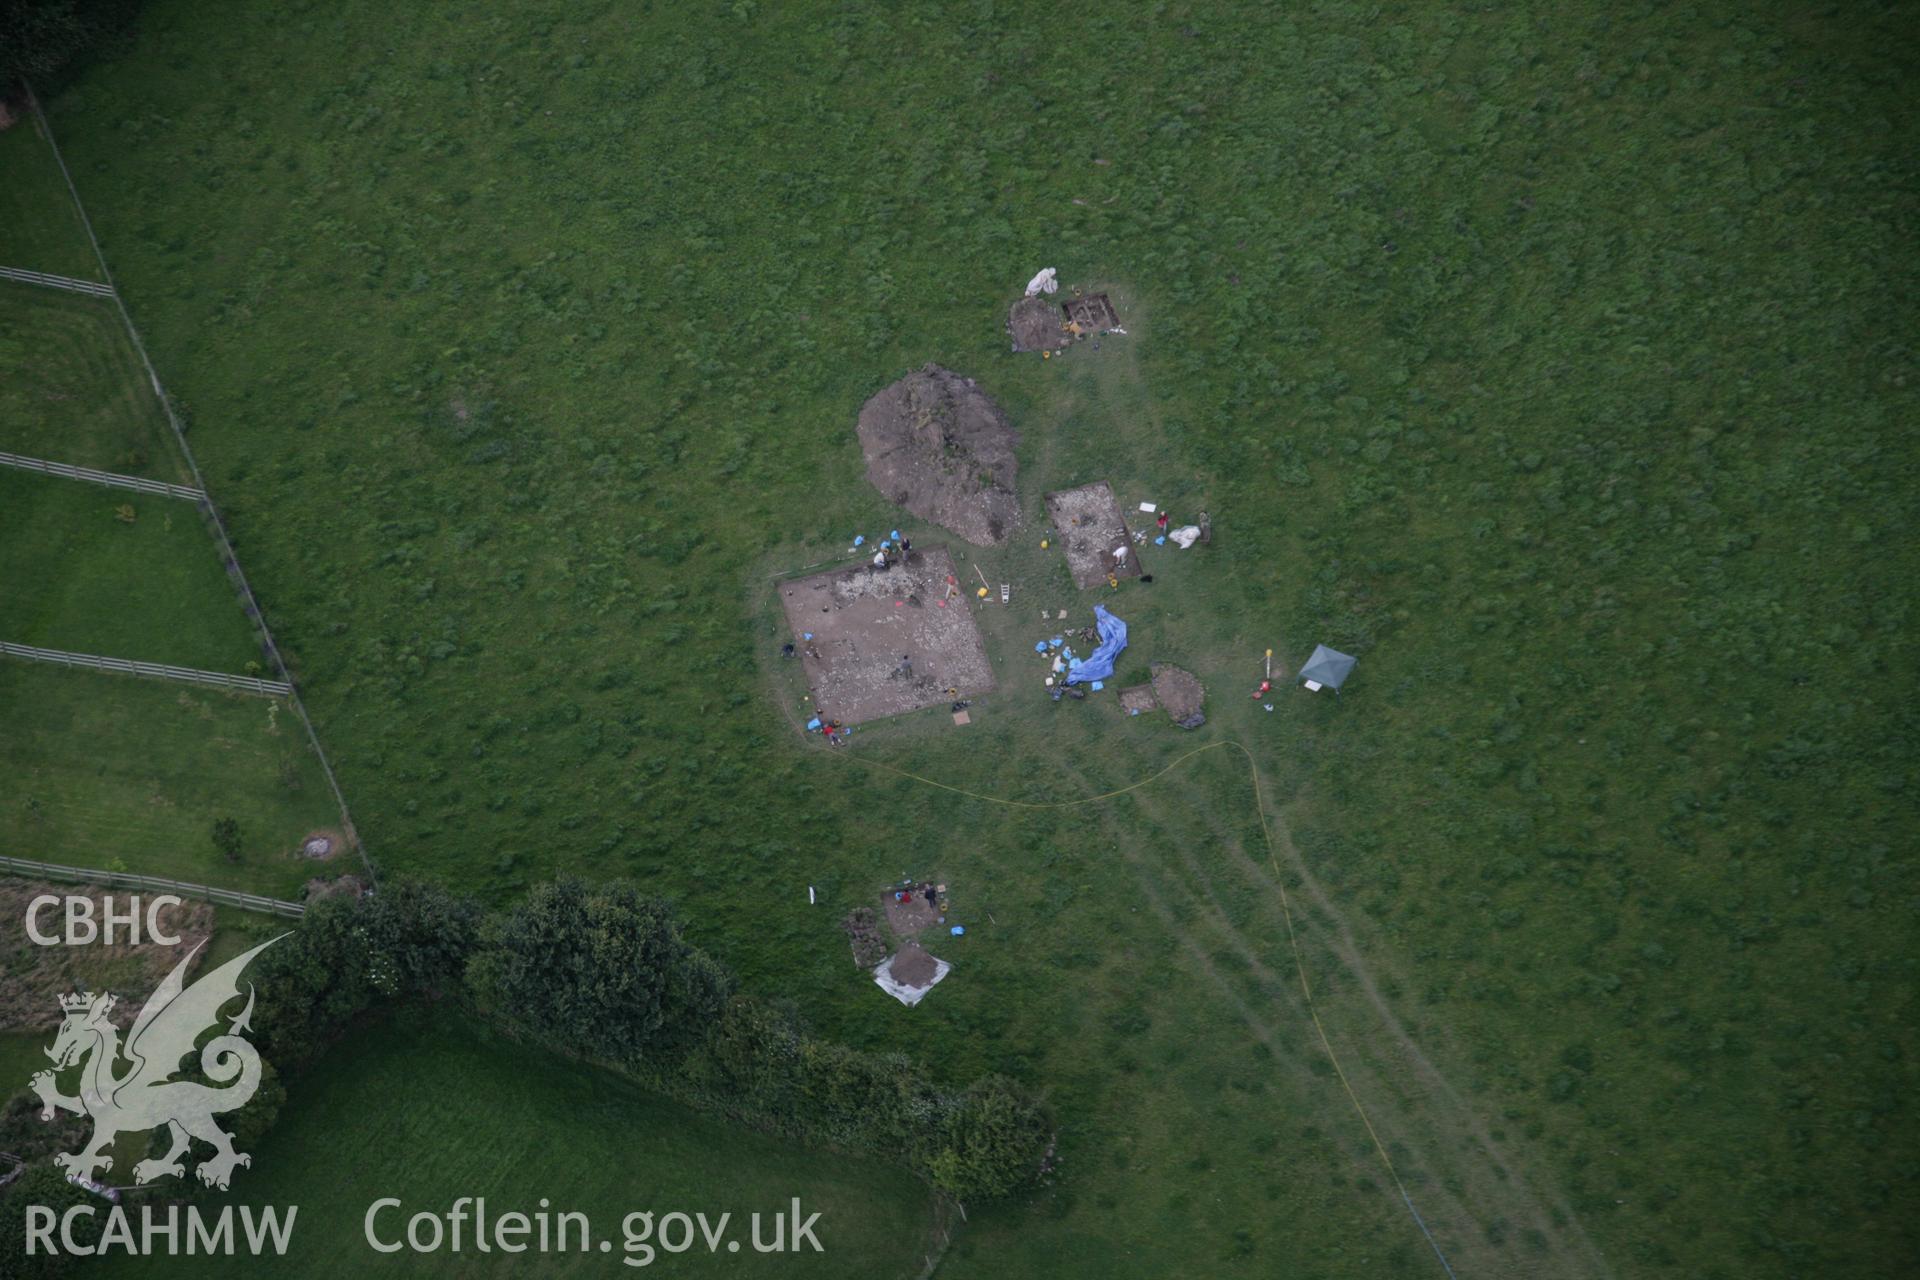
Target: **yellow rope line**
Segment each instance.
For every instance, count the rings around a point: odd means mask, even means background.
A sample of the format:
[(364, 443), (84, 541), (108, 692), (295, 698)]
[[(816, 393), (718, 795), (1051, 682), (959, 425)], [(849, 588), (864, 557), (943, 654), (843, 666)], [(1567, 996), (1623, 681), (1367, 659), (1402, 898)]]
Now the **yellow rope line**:
[(1121, 796), (1157, 781), (1192, 757), (1225, 746), (1240, 747), (1237, 742), (1221, 742), (1199, 747), (1180, 756), (1159, 771), (1147, 778), (1116, 790), (1089, 797), (1064, 801), (1032, 802), (1008, 799), (971, 791), (916, 774), (876, 760), (869, 760), (847, 751), (836, 751), (834, 755), (970, 798), (1010, 807), (1030, 809), (1046, 809), (1065, 808), (1095, 803)]
[(1265, 811), (1264, 790), (1257, 762), (1251, 752), (1237, 740), (1225, 740), (1189, 750), (1149, 777), (1115, 790), (1074, 800), (1039, 802), (1013, 800), (968, 790), (846, 751), (833, 751), (829, 754), (972, 799), (1008, 807), (1037, 810), (1069, 808), (1111, 800), (1154, 783), (1196, 756), (1221, 748), (1231, 748), (1239, 752), (1248, 763), (1260, 825), (1274, 875), (1291, 951), (1305, 1004), (1320, 1043), (1355, 1112), (1365, 1128), (1383, 1164), (1422, 1233), (1450, 1278), (1456, 1274), (1416, 1209), (1392, 1159), (1354, 1089), (1320, 1019), (1308, 977), (1271, 828)]

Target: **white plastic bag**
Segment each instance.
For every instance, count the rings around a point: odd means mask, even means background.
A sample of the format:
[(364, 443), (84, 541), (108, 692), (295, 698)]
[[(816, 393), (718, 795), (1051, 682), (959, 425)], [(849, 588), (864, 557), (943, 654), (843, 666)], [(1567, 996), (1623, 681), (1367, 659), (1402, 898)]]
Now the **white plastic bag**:
[(1049, 267), (1042, 270), (1032, 278), (1026, 286), (1025, 295), (1032, 298), (1041, 293), (1052, 294), (1057, 292), (1058, 286), (1055, 268)]
[(1195, 525), (1189, 525), (1173, 531), (1167, 536), (1182, 549), (1189, 549), (1200, 537), (1200, 528)]

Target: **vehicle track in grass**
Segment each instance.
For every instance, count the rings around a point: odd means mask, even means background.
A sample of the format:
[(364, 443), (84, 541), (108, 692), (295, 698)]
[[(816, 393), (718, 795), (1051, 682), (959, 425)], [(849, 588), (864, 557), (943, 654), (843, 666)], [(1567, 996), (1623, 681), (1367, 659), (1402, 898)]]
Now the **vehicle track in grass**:
[[(1179, 866), (1203, 886), (1211, 880), (1181, 833), (1194, 825), (1189, 814), (1176, 826), (1166, 801), (1147, 790), (1208, 753), (1229, 749), (1243, 757), (1267, 855), (1265, 868), (1220, 822), (1218, 811), (1197, 805), (1198, 823), (1257, 886), (1263, 881), (1273, 892), (1258, 896), (1287, 939), (1291, 973), (1267, 960), (1212, 889), (1179, 888), (1188, 905), (1214, 927), (1267, 994), (1297, 983), (1301, 995), (1291, 1006), (1304, 1014), (1377, 1155), (1442, 1269), (1451, 1275), (1609, 1277), (1613, 1272), (1562, 1198), (1541, 1194), (1540, 1160), (1509, 1147), (1501, 1158), (1484, 1119), (1450, 1083), (1412, 1037), (1375, 982), (1350, 928), (1308, 869), (1286, 827), (1268, 813), (1258, 759), (1241, 743), (1228, 739), (1195, 747), (1135, 784), (1064, 801), (1013, 800), (960, 788), (847, 750), (832, 753), (839, 759), (987, 803), (1033, 810), (1103, 806), (1097, 820), (1140, 884), (1149, 906), (1178, 939), (1202, 975), (1228, 999), (1254, 1036), (1284, 1062), (1288, 1029), (1238, 991), (1157, 882), (1163, 870), (1135, 851), (1143, 822), (1166, 837), (1147, 846), (1179, 848)], [(1342, 991), (1347, 978), (1382, 1035), (1343, 1035), (1346, 1053), (1338, 1051), (1318, 1012), (1329, 992)], [(1292, 870), (1308, 900), (1332, 925), (1324, 938), (1288, 898), (1284, 879)], [(1308, 948), (1318, 947), (1333, 968), (1317, 992), (1309, 973)], [(1548, 1250), (1521, 1255), (1521, 1244), (1506, 1248), (1508, 1234), (1551, 1242)], [(1123, 822), (1109, 809), (1117, 802), (1137, 805), (1135, 821)], [(1069, 768), (1063, 776), (1084, 787), (1086, 778)], [(1391, 1112), (1379, 1104), (1383, 1098), (1398, 1104)], [(1316, 930), (1311, 941), (1301, 939), (1310, 924)]]
[[(1326, 979), (1310, 984), (1306, 977), (1304, 956), (1291, 973), (1268, 962), (1214, 890), (1218, 877), (1201, 866), (1193, 851), (1191, 811), (1161, 799), (1163, 788), (1154, 796), (1138, 791), (1127, 796), (1137, 810), (1130, 820), (1109, 809), (1096, 819), (1141, 881), (1186, 872), (1191, 879), (1178, 887), (1194, 913), (1187, 920), (1162, 910), (1162, 918), (1208, 981), (1276, 1061), (1293, 1063), (1297, 1087), (1308, 1099), (1325, 1092), (1327, 1079), (1313, 1075), (1309, 1060), (1290, 1055), (1300, 1020), (1314, 1026), (1321, 1047), (1376, 1153), (1441, 1266), (1450, 1275), (1517, 1275), (1505, 1259), (1493, 1254), (1473, 1224), (1485, 1218), (1476, 1207), (1482, 1196), (1462, 1194), (1463, 1178), (1453, 1171), (1437, 1176), (1404, 1153), (1423, 1151), (1399, 1136), (1391, 1119), (1362, 1102), (1362, 1093), (1377, 1103), (1384, 1089), (1368, 1076), (1371, 1064), (1357, 1064), (1352, 1052), (1338, 1053), (1319, 1022), (1310, 990), (1325, 994)], [(1129, 851), (1143, 827), (1161, 834), (1143, 847), (1178, 851), (1177, 866), (1143, 857)], [(1207, 950), (1201, 929), (1246, 967), (1245, 980), (1239, 981), (1222, 970), (1221, 950)], [(1282, 908), (1279, 933), (1291, 939), (1302, 923)], [(1286, 1015), (1276, 1017), (1275, 1001), (1284, 1000)], [(1403, 1153), (1398, 1161), (1389, 1154), (1389, 1147)], [(1271, 892), (1266, 899), (1280, 902), (1280, 893)]]
[[(1294, 844), (1286, 818), (1278, 809), (1260, 814), (1273, 838), (1276, 858), (1272, 869), (1247, 852), (1246, 843), (1222, 815), (1231, 811), (1215, 806), (1194, 806), (1194, 813), (1239, 872), (1257, 886), (1273, 888), (1272, 874), (1288, 867), (1299, 876), (1299, 895), (1292, 904), (1294, 923), (1304, 935), (1310, 929), (1322, 930), (1326, 953), (1336, 966), (1337, 980), (1352, 982), (1392, 1038), (1409, 1076), (1422, 1082), (1431, 1094), (1468, 1121), (1473, 1146), (1503, 1181), (1513, 1177), (1518, 1158), (1501, 1150), (1482, 1116), (1430, 1059), (1381, 988), (1381, 980), (1405, 986), (1405, 976), (1389, 962), (1364, 952), (1345, 914), (1339, 910)], [(1592, 1254), (1588, 1262), (1596, 1275), (1609, 1271), (1562, 1196), (1543, 1197), (1543, 1202), (1564, 1233), (1578, 1236), (1578, 1250)], [(1228, 909), (1216, 888), (1217, 876), (1201, 865), (1189, 847), (1181, 846), (1182, 865), (1200, 882), (1224, 919)], [(1277, 892), (1253, 897), (1271, 915), (1274, 925), (1285, 927)], [(1432, 1035), (1449, 1036), (1445, 1028), (1433, 1028)], [(1245, 958), (1257, 964), (1259, 957), (1250, 950)], [(1144, 808), (1157, 802), (1140, 796)], [(1302, 898), (1312, 911), (1301, 911)]]
[[(1281, 930), (1291, 923), (1310, 949), (1317, 943), (1335, 966), (1333, 974), (1318, 977), (1318, 1007), (1346, 1008), (1347, 1002), (1327, 999), (1351, 984), (1386, 1038), (1353, 1035), (1339, 1058), (1356, 1089), (1374, 1099), (1385, 1093), (1399, 1103), (1394, 1113), (1369, 1112), (1382, 1132), (1408, 1125), (1438, 1123), (1457, 1145), (1440, 1144), (1437, 1175), (1471, 1188), (1470, 1203), (1510, 1206), (1499, 1214), (1516, 1234), (1531, 1228), (1562, 1244), (1567, 1274), (1606, 1276), (1612, 1272), (1563, 1197), (1541, 1189), (1552, 1186), (1535, 1157), (1495, 1143), (1485, 1118), (1430, 1059), (1383, 993), (1373, 970), (1381, 963), (1364, 956), (1351, 927), (1301, 857), (1282, 815), (1264, 810), (1259, 815), (1272, 842), (1272, 867), (1263, 866), (1224, 822), (1219, 807), (1195, 805), (1190, 808), (1241, 874), (1276, 891), (1253, 897)], [(1218, 877), (1200, 864), (1191, 846), (1171, 840), (1166, 847), (1179, 848), (1182, 865), (1204, 886), (1214, 913), (1249, 969), (1270, 983), (1286, 981), (1285, 969), (1267, 963), (1242, 929), (1234, 926), (1213, 884)], [(1318, 911), (1310, 923), (1298, 900), (1287, 907), (1273, 878), (1290, 869), (1298, 875), (1306, 901)], [(1503, 1258), (1500, 1265), (1519, 1274), (1539, 1274), (1542, 1257)], [(1434, 1159), (1436, 1144), (1416, 1141), (1403, 1132), (1396, 1143)], [(1163, 792), (1132, 796), (1144, 810), (1158, 810)], [(1362, 1088), (1361, 1074), (1371, 1074), (1371, 1088)], [(1489, 1224), (1483, 1209), (1472, 1217)], [(1242, 748), (1250, 769), (1258, 767)]]

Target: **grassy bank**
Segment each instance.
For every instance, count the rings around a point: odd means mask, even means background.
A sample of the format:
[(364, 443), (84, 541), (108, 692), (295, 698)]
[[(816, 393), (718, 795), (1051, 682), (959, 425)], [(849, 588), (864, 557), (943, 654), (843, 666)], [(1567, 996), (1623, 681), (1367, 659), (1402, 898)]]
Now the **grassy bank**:
[(0, 281), (0, 450), (44, 460), (179, 483), (188, 479), (166, 437), (165, 419), (113, 302), (31, 285)]
[[(0, 804), (0, 851), (33, 860), (162, 876), (291, 898), (312, 875), (357, 870), (357, 864), (317, 864), (293, 856), (303, 834), (337, 825), (339, 813), (293, 712), (274, 700), (9, 660), (0, 663), (0, 705), (7, 707), (7, 729), (0, 736), (0, 771), (9, 781)], [(240, 861), (230, 862), (210, 842), (213, 821), (229, 815), (239, 822), (243, 842)]]
[(256, 636), (195, 506), (179, 499), (138, 493), (8, 468), (0, 470), (0, 573), (8, 583), (4, 638), (16, 643), (234, 673), (266, 674)]
[[(522, 1274), (532, 1263), (543, 1276), (612, 1276), (634, 1270), (622, 1262), (628, 1213), (706, 1213), (710, 1225), (724, 1212), (738, 1252), (657, 1253), (653, 1260), (691, 1275), (752, 1276), (774, 1268), (798, 1276), (909, 1277), (920, 1273), (933, 1231), (932, 1208), (926, 1188), (889, 1164), (797, 1149), (723, 1124), (653, 1098), (604, 1073), (560, 1062), (539, 1051), (498, 1040), (439, 1015), (366, 1028), (335, 1048), (301, 1085), (301, 1101), (257, 1148), (237, 1203), (299, 1207), (292, 1247), (272, 1264), (275, 1275), (487, 1275)], [(459, 1196), (485, 1197), (488, 1214), (576, 1211), (589, 1215), (596, 1249), (538, 1256), (475, 1252), (470, 1221), (463, 1252), (381, 1254), (368, 1246), (362, 1221), (375, 1200), (397, 1196), (404, 1206), (377, 1219), (382, 1241), (403, 1238), (408, 1217), (421, 1211), (445, 1214)], [(749, 1215), (760, 1212), (769, 1241), (772, 1215), (797, 1198), (820, 1219), (813, 1229), (823, 1249), (768, 1257), (752, 1252)], [(261, 1263), (241, 1256), (142, 1263), (119, 1258), (101, 1274), (257, 1276)], [(367, 1147), (372, 1131), (382, 1135), (375, 1153)], [(611, 1253), (598, 1252), (599, 1240), (613, 1241)]]
[(3, 247), (0, 251), (0, 266), (88, 280), (99, 279), (99, 268), (52, 151), (34, 119), (29, 114), (0, 134), (0, 170), (9, 177), (0, 194), (0, 225), (7, 228)]

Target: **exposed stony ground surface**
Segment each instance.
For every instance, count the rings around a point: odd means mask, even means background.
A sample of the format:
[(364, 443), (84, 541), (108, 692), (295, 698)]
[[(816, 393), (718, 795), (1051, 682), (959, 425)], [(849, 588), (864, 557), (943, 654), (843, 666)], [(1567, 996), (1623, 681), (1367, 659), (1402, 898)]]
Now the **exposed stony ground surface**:
[(932, 981), (936, 971), (936, 962), (932, 956), (916, 944), (909, 943), (903, 946), (895, 958), (891, 970), (891, 977), (897, 982), (910, 987), (924, 987)]
[[(1084, 590), (1104, 584), (1109, 573), (1121, 578), (1140, 576), (1140, 560), (1116, 499), (1105, 480), (1045, 495), (1046, 511), (1054, 527), (1076, 586)], [(1128, 554), (1117, 559), (1115, 553), (1124, 548)]]
[(1204, 688), (1192, 673), (1171, 664), (1152, 664), (1152, 689), (1160, 704), (1165, 707), (1170, 718), (1184, 728), (1196, 728), (1204, 723)]
[(849, 725), (992, 691), (995, 678), (946, 547), (914, 550), (910, 563), (877, 570), (865, 564), (836, 569), (780, 585), (781, 601), (818, 715)]

